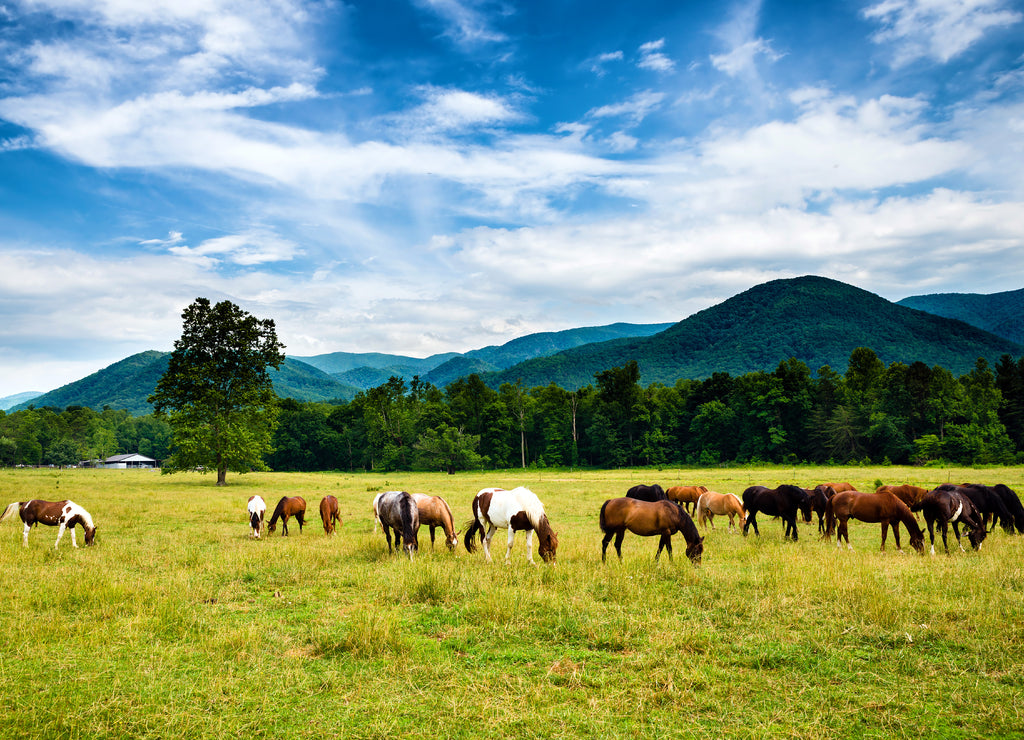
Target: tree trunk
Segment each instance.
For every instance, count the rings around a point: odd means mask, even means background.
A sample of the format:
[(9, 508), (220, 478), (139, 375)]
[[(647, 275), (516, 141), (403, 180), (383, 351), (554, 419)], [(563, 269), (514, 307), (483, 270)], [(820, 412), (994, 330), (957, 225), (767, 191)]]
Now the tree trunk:
[(222, 466), (218, 468), (217, 475), (217, 486), (223, 486), (227, 485), (226, 480), (226, 476), (227, 470), (226, 466)]

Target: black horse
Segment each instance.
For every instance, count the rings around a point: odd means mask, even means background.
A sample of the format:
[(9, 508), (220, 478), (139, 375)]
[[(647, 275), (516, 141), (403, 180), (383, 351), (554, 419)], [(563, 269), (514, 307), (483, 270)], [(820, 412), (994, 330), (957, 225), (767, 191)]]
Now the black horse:
[(773, 490), (761, 485), (751, 486), (744, 491), (742, 498), (747, 517), (743, 532), (746, 537), (749, 526), (753, 525), (756, 535), (760, 536), (755, 516), (760, 512), (782, 518), (785, 524), (785, 537), (791, 537), (795, 542), (798, 538), (796, 519), (798, 510), (803, 512), (805, 521), (811, 521), (811, 503), (810, 498), (805, 490), (794, 485), (783, 484)]
[(1013, 519), (1017, 532), (1024, 535), (1024, 506), (1015, 491), (1004, 484), (997, 484), (990, 488), (1002, 501)]
[(649, 502), (668, 500), (666, 493), (661, 486), (657, 484), (647, 485), (640, 484), (632, 487), (626, 492), (626, 497)]
[(960, 521), (970, 528), (968, 539), (975, 550), (979, 549), (987, 531), (979, 513), (968, 496), (958, 490), (962, 487), (945, 484), (923, 495), (911, 508), (912, 511), (921, 511), (926, 521), (931, 542), (931, 554), (935, 555), (934, 544), (934, 524), (938, 522), (946, 553), (949, 552), (947, 540), (948, 527), (951, 523), (959, 545), (961, 539), (958, 525)]
[(827, 505), (831, 496), (826, 493), (826, 489), (831, 495), (835, 495), (834, 490), (829, 487), (823, 485), (819, 485), (812, 489), (804, 489), (810, 499), (810, 503), (805, 512), (805, 522), (809, 523), (813, 521), (811, 514), (817, 513), (818, 517), (818, 530), (820, 535), (824, 537), (826, 533), (825, 518), (825, 513)]
[(964, 484), (960, 485), (948, 484), (941, 484), (937, 489), (953, 491), (969, 498), (977, 512), (984, 527), (988, 530), (991, 517), (992, 530), (998, 523), (1009, 535), (1014, 533), (1014, 521), (1002, 500), (990, 487), (979, 484)]

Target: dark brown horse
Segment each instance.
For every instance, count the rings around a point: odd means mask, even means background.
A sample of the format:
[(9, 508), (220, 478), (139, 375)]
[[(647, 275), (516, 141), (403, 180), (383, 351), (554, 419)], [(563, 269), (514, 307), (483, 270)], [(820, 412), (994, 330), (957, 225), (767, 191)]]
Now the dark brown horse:
[(1014, 534), (1014, 519), (1003, 502), (1003, 498), (995, 493), (993, 489), (985, 485), (979, 484), (964, 484), (957, 486), (950, 484), (943, 484), (937, 488), (955, 490), (969, 498), (979, 514), (984, 526), (988, 529), (991, 518), (991, 527), (992, 531), (997, 524), (1003, 527), (1007, 534)]
[(818, 516), (818, 530), (820, 535), (824, 536), (826, 531), (824, 520), (827, 505), (829, 501), (836, 493), (834, 489), (824, 484), (820, 484), (812, 489), (804, 489), (809, 498), (809, 507), (805, 512), (805, 522), (810, 523), (812, 520), (812, 514), (816, 513)]
[[(837, 547), (841, 547), (844, 537), (849, 549), (853, 549), (849, 539), (848, 528), (848, 519), (853, 518), (865, 522), (881, 524), (881, 550), (884, 551), (889, 527), (891, 526), (898, 550), (901, 550), (899, 527), (900, 522), (906, 527), (910, 537), (910, 544), (916, 550), (923, 552), (924, 535), (909, 507), (894, 494), (885, 492), (881, 493), (846, 491), (838, 493), (829, 500), (826, 512), (827, 531), (825, 536), (830, 538), (832, 534), (836, 534)], [(836, 526), (838, 520), (838, 531)]]
[(804, 489), (793, 485), (784, 484), (774, 489), (759, 485), (748, 487), (741, 497), (748, 517), (742, 531), (746, 537), (750, 525), (754, 526), (755, 534), (760, 536), (755, 516), (760, 512), (781, 518), (785, 526), (784, 536), (796, 541), (798, 537), (796, 521), (798, 511), (803, 511), (805, 521), (810, 521), (810, 498)]
[(962, 551), (958, 522), (962, 522), (969, 528), (968, 539), (975, 550), (979, 549), (987, 533), (986, 529), (970, 498), (959, 491), (957, 486), (948, 487), (943, 485), (927, 493), (911, 508), (915, 511), (921, 511), (926, 521), (931, 543), (931, 554), (935, 555), (934, 542), (934, 524), (938, 522), (945, 550), (949, 554), (947, 538), (948, 526), (952, 524), (957, 541)]
[(1016, 529), (1019, 534), (1024, 534), (1024, 506), (1015, 491), (1004, 484), (997, 484), (991, 487), (994, 493), (1001, 498), (1005, 506), (1013, 519)]
[(695, 566), (701, 563), (704, 538), (700, 536), (696, 526), (691, 518), (682, 507), (671, 501), (647, 502), (627, 497), (606, 500), (600, 509), (599, 524), (604, 536), (602, 543), (602, 561), (605, 561), (607, 547), (614, 535), (616, 552), (621, 561), (621, 545), (627, 530), (641, 536), (661, 536), (655, 559), (659, 559), (662, 549), (667, 549), (670, 561), (672, 557), (671, 536), (677, 532), (682, 533), (687, 544), (686, 554)]
[(326, 536), (335, 532), (337, 526), (342, 526), (343, 523), (340, 516), (339, 505), (337, 498), (332, 495), (328, 495), (323, 498), (320, 503), (320, 513)]
[(694, 485), (684, 486), (680, 485), (671, 487), (666, 490), (666, 495), (669, 500), (677, 502), (689, 513), (691, 503), (695, 510), (701, 494), (708, 492), (707, 487), (700, 485)]
[(28, 546), (28, 535), (33, 525), (41, 524), (59, 527), (57, 538), (54, 545), (56, 549), (66, 529), (70, 529), (73, 547), (78, 548), (75, 536), (75, 526), (81, 524), (85, 535), (85, 546), (93, 545), (96, 531), (92, 517), (84, 508), (68, 500), (51, 502), (34, 499), (26, 502), (14, 502), (7, 506), (0, 518), (1, 523), (18, 512), (24, 525), (23, 536), (23, 546)]
[(271, 534), (276, 531), (276, 524), (279, 518), (282, 520), (282, 536), (288, 536), (288, 519), (294, 515), (299, 524), (301, 533), (304, 522), (306, 507), (306, 503), (304, 499), (300, 497), (282, 497), (278, 502), (268, 526), (268, 530)]
[(632, 486), (626, 493), (626, 497), (649, 502), (667, 500), (667, 494), (660, 485), (656, 484), (649, 485), (643, 484)]

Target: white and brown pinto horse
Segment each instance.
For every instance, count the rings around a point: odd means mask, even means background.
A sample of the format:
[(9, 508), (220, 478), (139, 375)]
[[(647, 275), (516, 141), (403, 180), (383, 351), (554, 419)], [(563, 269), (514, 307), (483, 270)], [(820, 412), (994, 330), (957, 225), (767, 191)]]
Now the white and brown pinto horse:
[(249, 537), (259, 539), (265, 522), (266, 508), (266, 504), (263, 498), (258, 495), (253, 495), (248, 499), (247, 508), (251, 531)]
[(419, 493), (411, 494), (418, 510), (420, 525), (429, 527), (432, 549), (435, 541), (435, 531), (437, 527), (441, 527), (445, 534), (445, 543), (450, 551), (454, 551), (458, 545), (458, 532), (455, 532), (453, 515), (450, 506), (442, 497)]
[(33, 499), (29, 501), (11, 503), (0, 516), (0, 522), (6, 521), (18, 512), (24, 525), (23, 545), (27, 547), (29, 532), (33, 526), (40, 523), (50, 526), (60, 526), (54, 548), (56, 549), (66, 529), (70, 529), (73, 547), (78, 548), (74, 532), (76, 525), (81, 525), (85, 534), (85, 545), (93, 545), (95, 536), (96, 527), (91, 516), (85, 509), (71, 501), (65, 500), (57, 502), (51, 502)]
[(538, 552), (545, 562), (555, 562), (558, 542), (557, 535), (552, 529), (541, 502), (533, 492), (523, 486), (514, 489), (486, 488), (477, 493), (472, 503), (473, 520), (468, 523), (464, 541), (467, 551), (475, 552), (475, 535), (480, 533), (487, 562), (492, 562), (489, 545), (497, 528), (507, 529), (508, 535), (505, 563), (509, 563), (516, 531), (526, 531), (527, 561), (535, 565), (532, 553), (532, 533), (537, 531), (539, 543)]

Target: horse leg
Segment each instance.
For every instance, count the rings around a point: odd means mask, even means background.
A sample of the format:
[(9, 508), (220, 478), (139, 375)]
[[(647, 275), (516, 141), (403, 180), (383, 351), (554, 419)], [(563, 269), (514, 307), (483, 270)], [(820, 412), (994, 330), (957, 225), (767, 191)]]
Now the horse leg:
[(606, 562), (606, 553), (607, 547), (615, 533), (612, 531), (607, 531), (602, 540), (602, 563)]
[(947, 555), (949, 554), (947, 538), (948, 526), (948, 521), (943, 520), (940, 525), (943, 542), (945, 550)]
[(392, 543), (391, 536), (390, 527), (382, 522), (381, 523), (381, 527), (386, 539), (388, 545), (388, 549), (389, 555), (392, 551)]
[(759, 533), (756, 521), (756, 509), (752, 509), (748, 514), (743, 530), (744, 537), (746, 537), (749, 529), (752, 524), (756, 535), (759, 536)]
[[(895, 541), (896, 541), (897, 551), (903, 552), (900, 539), (899, 522), (894, 520), (891, 524)], [(910, 531), (908, 528), (908, 536), (910, 536)]]
[(431, 548), (433, 551), (435, 542), (435, 533), (436, 525), (431, 525), (429, 528), (431, 544)]
[(28, 548), (28, 537), (31, 530), (32, 525), (25, 522), (23, 533), (23, 546)]
[(536, 565), (532, 553), (532, 548), (533, 530), (531, 529), (526, 531), (526, 542), (527, 556), (528, 560), (531, 565)]
[[(515, 531), (510, 524), (507, 530), (508, 534), (507, 541), (507, 547), (505, 559), (505, 564), (510, 564), (510, 556), (512, 548), (514, 544)], [(528, 553), (528, 557), (532, 557), (532, 553)]]
[(957, 540), (958, 545), (962, 553), (967, 551), (962, 546), (961, 536), (959, 530), (958, 521), (952, 521), (952, 527)]
[(492, 562), (492, 558), (490, 552), (490, 542), (497, 528), (492, 524), (488, 524), (488, 528), (487, 532), (484, 536), (482, 541), (484, 549), (486, 562)]
[(61, 521), (59, 525), (58, 533), (57, 538), (55, 542), (54, 549), (56, 550), (62, 537), (63, 537), (66, 527), (66, 522)]
[(614, 543), (617, 554), (620, 561), (622, 560), (621, 547), (622, 543), (624, 539), (625, 531), (624, 526), (616, 535), (615, 543)]

